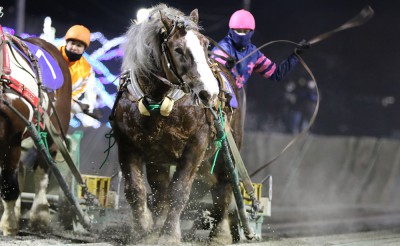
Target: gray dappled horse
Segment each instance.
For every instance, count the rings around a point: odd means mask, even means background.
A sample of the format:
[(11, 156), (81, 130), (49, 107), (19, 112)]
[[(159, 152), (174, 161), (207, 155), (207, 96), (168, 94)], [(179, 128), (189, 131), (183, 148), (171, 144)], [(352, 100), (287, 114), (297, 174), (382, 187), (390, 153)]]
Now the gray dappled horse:
[[(20, 205), (20, 195), (23, 184), (18, 177), (21, 153), (21, 143), (23, 139), (29, 137), (26, 126), (22, 120), (4, 103), (9, 103), (27, 120), (31, 122), (37, 121), (35, 110), (46, 111), (57, 130), (67, 132), (70, 118), (71, 96), (71, 80), (68, 65), (57, 48), (51, 44), (39, 38), (30, 38), (23, 40), (17, 37), (1, 33), (0, 46), (0, 100), (0, 154), (1, 176), (0, 182), (1, 196), (4, 208), (0, 224), (4, 235), (16, 235), (19, 229)], [(50, 219), (49, 206), (46, 196), (46, 189), (49, 181), (48, 172), (48, 167), (43, 160), (40, 154), (37, 154), (34, 165), (35, 169), (34, 175), (35, 196), (30, 213), (30, 224), (34, 227), (43, 228), (47, 226)], [(50, 137), (48, 143), (50, 154), (55, 157), (57, 150)], [(59, 119), (56, 118), (49, 104), (50, 99), (53, 103)], [(43, 87), (50, 89), (48, 93), (44, 92)], [(38, 83), (40, 77), (42, 81), (40, 89)]]
[[(207, 180), (213, 197), (215, 224), (210, 235), (212, 241), (224, 244), (232, 242), (228, 224), (228, 215), (227, 210), (232, 198), (232, 189), (220, 153), (212, 175), (210, 171), (216, 149), (216, 131), (213, 118), (208, 108), (221, 105), (226, 114), (225, 120), (232, 130), (238, 146), (241, 145), (241, 129), (238, 109), (232, 108), (228, 103), (220, 104), (224, 94), (221, 88), (221, 79), (217, 80), (218, 74), (222, 73), (230, 80), (228, 88), (235, 88), (230, 72), (207, 57), (208, 39), (199, 32), (197, 8), (186, 17), (181, 11), (161, 4), (152, 8), (148, 18), (140, 23), (132, 23), (126, 34), (122, 69), (127, 72), (122, 77), (119, 91), (113, 113), (110, 117), (118, 147), (119, 161), (125, 180), (125, 196), (132, 209), (133, 221), (133, 239), (149, 243), (170, 244), (180, 243), (181, 237), (180, 216), (188, 201), (195, 178)], [(145, 184), (145, 173), (154, 198), (150, 207), (147, 203), (147, 192)], [(176, 164), (176, 172), (169, 179), (169, 164)], [(236, 89), (232, 94), (237, 97)], [(198, 170), (207, 170), (200, 174)], [(141, 168), (146, 166), (146, 172)]]

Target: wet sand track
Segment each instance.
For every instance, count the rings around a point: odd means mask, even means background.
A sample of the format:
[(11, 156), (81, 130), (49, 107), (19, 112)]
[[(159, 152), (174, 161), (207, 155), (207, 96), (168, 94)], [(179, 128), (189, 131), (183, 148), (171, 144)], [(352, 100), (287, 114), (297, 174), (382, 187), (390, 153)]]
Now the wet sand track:
[[(263, 225), (263, 238), (261, 241), (249, 242), (244, 241), (236, 245), (268, 245), (275, 246), (320, 245), (346, 245), (350, 246), (367, 245), (400, 245), (400, 214), (388, 214), (384, 215), (373, 215), (360, 218), (334, 219), (321, 221), (290, 223), (269, 223), (265, 222)], [(74, 232), (62, 229), (56, 222), (52, 227), (51, 231), (45, 232), (33, 232), (24, 226), (20, 232), (16, 237), (0, 237), (0, 246), (13, 245), (29, 246), (44, 245), (96, 245), (100, 246), (123, 245), (144, 245), (139, 243), (129, 242), (129, 234), (130, 228), (129, 224), (123, 222), (119, 224), (113, 223), (107, 226), (102, 225), (100, 230), (94, 229), (92, 233)], [(197, 239), (189, 242), (183, 242), (182, 245), (206, 245), (204, 239), (199, 236)], [(120, 210), (121, 214), (128, 212), (127, 210)]]

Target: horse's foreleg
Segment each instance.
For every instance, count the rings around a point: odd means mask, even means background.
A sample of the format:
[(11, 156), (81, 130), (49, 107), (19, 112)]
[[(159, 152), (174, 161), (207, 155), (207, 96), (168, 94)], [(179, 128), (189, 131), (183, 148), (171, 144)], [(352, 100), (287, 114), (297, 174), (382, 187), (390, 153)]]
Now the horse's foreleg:
[(1, 187), (2, 194), (1, 192), (2, 201), (4, 209), (0, 224), (1, 224), (3, 235), (8, 236), (6, 235), (15, 236), (18, 232), (18, 219), (15, 213), (15, 205), (20, 193), (18, 185), (18, 178), (17, 171), (11, 170), (2, 170)]
[[(18, 182), (21, 194), (24, 190), (25, 184), (26, 171), (27, 169), (26, 167), (33, 164), (37, 157), (37, 153), (35, 148), (34, 147), (34, 141), (30, 138), (28, 138), (21, 141), (21, 151), (20, 162), (18, 170)], [(20, 218), (21, 212), (21, 195), (16, 202), (15, 211), (17, 218)]]
[(138, 159), (130, 153), (125, 153), (121, 150), (122, 148), (120, 146), (119, 153), (119, 160), (124, 160), (121, 163), (121, 170), (124, 175), (125, 183), (125, 194), (127, 201), (131, 207), (133, 219), (133, 232), (138, 235), (134, 236), (142, 237), (149, 233), (153, 226), (152, 214), (147, 205), (147, 193), (143, 174), (141, 165)]
[[(20, 163), (18, 171), (18, 181), (20, 193), (20, 195), (23, 191), (24, 186), (25, 182), (25, 169), (23, 165), (23, 163)], [(21, 195), (17, 199), (14, 210), (15, 211), (15, 215), (17, 219), (18, 222), (21, 216)]]
[(0, 225), (4, 236), (13, 236), (17, 235), (19, 229), (18, 224), (14, 210), (16, 202), (16, 200), (11, 200), (7, 201), (3, 199), (2, 198), (3, 208), (4, 210), (1, 219)]
[[(0, 183), (1, 189), (1, 196), (4, 209), (1, 219), (0, 224), (4, 235), (10, 235), (12, 236), (18, 234), (18, 219), (15, 213), (15, 207), (16, 201), (20, 195), (20, 191), (18, 183), (18, 173), (17, 168), (19, 161), (20, 152), (20, 148), (14, 147), (9, 153), (5, 154), (6, 158), (4, 161), (2, 170)], [(5, 165), (6, 163), (11, 165), (6, 167)]]
[[(32, 206), (30, 212), (30, 225), (33, 229), (44, 230), (48, 230), (50, 222), (50, 206), (47, 197), (47, 189), (49, 182), (49, 167), (43, 155), (37, 153), (35, 165), (34, 170), (34, 175), (35, 195)], [(54, 160), (57, 154), (57, 148), (50, 138), (48, 142), (49, 147), (48, 150), (51, 156)]]
[(168, 203), (167, 199), (169, 179), (170, 179), (169, 174), (169, 166), (146, 165), (147, 179), (151, 188), (152, 192), (152, 200), (151, 209), (153, 213), (153, 217), (156, 230), (161, 229), (166, 219), (168, 210)]
[[(214, 220), (214, 225), (210, 233), (210, 237), (213, 244), (223, 245), (232, 244), (232, 236), (230, 228), (229, 218), (228, 213), (229, 206), (232, 201), (232, 187), (230, 183), (226, 178), (226, 175), (220, 173), (217, 183), (211, 190), (213, 200), (214, 208), (213, 214)], [(217, 163), (222, 167), (223, 167), (224, 163)]]
[(49, 176), (47, 172), (40, 165), (35, 168), (34, 173), (35, 196), (30, 212), (30, 226), (37, 229), (43, 229), (47, 227), (50, 223), (50, 219), (49, 204), (46, 196), (46, 192), (49, 181)]
[(171, 244), (175, 243), (179, 243), (181, 239), (180, 216), (188, 201), (192, 185), (200, 164), (203, 160), (205, 151), (201, 151), (206, 149), (204, 146), (199, 144), (200, 145), (194, 145), (186, 150), (181, 160), (177, 166), (177, 169), (169, 186), (168, 198), (170, 205), (168, 215), (161, 233), (160, 243), (167, 243)]

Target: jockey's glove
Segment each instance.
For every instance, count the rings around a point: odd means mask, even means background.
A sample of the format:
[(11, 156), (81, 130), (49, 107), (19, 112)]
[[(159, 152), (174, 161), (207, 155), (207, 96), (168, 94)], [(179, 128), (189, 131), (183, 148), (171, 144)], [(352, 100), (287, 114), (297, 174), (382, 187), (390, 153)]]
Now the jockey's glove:
[(79, 103), (80, 106), (83, 113), (87, 113), (90, 112), (90, 106), (87, 104), (83, 103)]
[(100, 120), (102, 118), (102, 114), (99, 109), (94, 109), (93, 112), (91, 112), (88, 110), (84, 110), (83, 113), (97, 120)]
[(235, 62), (236, 62), (234, 58), (228, 57), (230, 58), (227, 58), (225, 66), (230, 70), (231, 69), (235, 66)]

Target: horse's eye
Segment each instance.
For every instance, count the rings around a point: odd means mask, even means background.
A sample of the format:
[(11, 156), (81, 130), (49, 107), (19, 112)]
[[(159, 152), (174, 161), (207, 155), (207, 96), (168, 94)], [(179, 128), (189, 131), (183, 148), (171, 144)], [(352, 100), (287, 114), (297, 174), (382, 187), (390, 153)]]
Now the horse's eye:
[(184, 53), (183, 49), (178, 47), (179, 48), (175, 48), (175, 52), (181, 55), (185, 54)]

